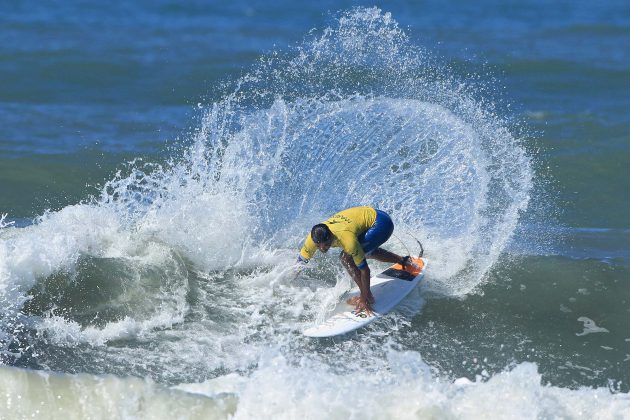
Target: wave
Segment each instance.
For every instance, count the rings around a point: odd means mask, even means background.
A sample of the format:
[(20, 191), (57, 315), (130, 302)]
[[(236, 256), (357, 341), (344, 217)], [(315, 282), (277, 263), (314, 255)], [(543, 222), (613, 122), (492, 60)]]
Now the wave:
[(66, 418), (70, 414), (79, 418), (105, 417), (126, 418), (232, 418), (236, 419), (265, 418), (292, 419), (308, 413), (315, 418), (351, 418), (360, 415), (370, 418), (491, 418), (506, 417), (519, 419), (542, 418), (591, 418), (612, 419), (630, 410), (630, 394), (613, 394), (606, 388), (572, 390), (543, 385), (535, 364), (524, 363), (488, 379), (480, 376), (475, 382), (463, 378), (453, 381), (436, 381), (417, 353), (391, 351), (387, 362), (393, 367), (389, 373), (378, 377), (360, 372), (350, 375), (338, 375), (316, 366), (308, 366), (298, 369), (288, 365), (282, 357), (270, 356), (261, 368), (250, 377), (231, 374), (196, 384), (184, 384), (168, 388), (147, 380), (82, 374), (73, 375), (31, 371), (0, 366), (0, 392), (7, 397), (3, 414), (9, 417), (27, 417), (45, 414), (49, 419)]

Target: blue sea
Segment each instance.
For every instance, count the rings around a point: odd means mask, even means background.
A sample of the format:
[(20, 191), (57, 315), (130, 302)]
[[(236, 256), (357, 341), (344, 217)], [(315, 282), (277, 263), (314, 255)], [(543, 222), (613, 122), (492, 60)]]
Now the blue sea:
[[(630, 419), (630, 4), (626, 1), (426, 2), (384, 2), (376, 5), (356, 2), (167, 1), (103, 2), (45, 1), (0, 2), (0, 418), (69, 418), (478, 419)], [(334, 252), (318, 256), (296, 280), (293, 273), (297, 252), (309, 228), (342, 208), (367, 204), (389, 212), (397, 228), (385, 248), (401, 254), (415, 254), (421, 240), (428, 264), (425, 280), (393, 312), (357, 332), (335, 338), (311, 339), (301, 332), (329, 316), (353, 285)], [(373, 273), (386, 267), (372, 262)]]

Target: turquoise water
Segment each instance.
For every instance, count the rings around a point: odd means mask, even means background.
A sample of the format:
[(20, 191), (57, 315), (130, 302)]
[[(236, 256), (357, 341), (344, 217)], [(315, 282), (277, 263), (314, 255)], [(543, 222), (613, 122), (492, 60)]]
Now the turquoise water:
[[(630, 304), (630, 129), (630, 8), (626, 2), (518, 2), (393, 3), (381, 9), (357, 7), (354, 2), (178, 4), (165, 1), (102, 5), (50, 1), (4, 5), (0, 21), (0, 215), (0, 285), (3, 382), (0, 411), (7, 416), (31, 416), (44, 406), (85, 416), (255, 417), (292, 418), (315, 412), (322, 418), (358, 416), (359, 407), (369, 407), (369, 417), (625, 418), (630, 412), (630, 331), (626, 328)], [(421, 237), (430, 263), (426, 281), (396, 312), (354, 335), (328, 340), (307, 340), (299, 332), (325, 316), (351, 285), (334, 256), (320, 259), (304, 277), (291, 282), (291, 266), (307, 228), (342, 207), (370, 203), (392, 213), (397, 229), (388, 247), (403, 253)], [(76, 386), (86, 389), (76, 403), (57, 401)]]

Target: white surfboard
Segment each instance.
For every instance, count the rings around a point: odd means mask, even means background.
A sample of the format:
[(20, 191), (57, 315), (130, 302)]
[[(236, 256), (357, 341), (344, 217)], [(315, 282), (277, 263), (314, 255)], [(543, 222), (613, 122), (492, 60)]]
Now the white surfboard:
[[(413, 257), (413, 261), (419, 268), (403, 270), (401, 265), (396, 264), (371, 279), (371, 291), (375, 299), (373, 315), (368, 315), (364, 312), (358, 312), (344, 301), (337, 306), (335, 313), (323, 323), (306, 329), (303, 334), (310, 337), (330, 337), (347, 333), (367, 325), (391, 311), (423, 278), (426, 263), (423, 259)], [(358, 290), (353, 292), (350, 296), (355, 296), (359, 294)]]

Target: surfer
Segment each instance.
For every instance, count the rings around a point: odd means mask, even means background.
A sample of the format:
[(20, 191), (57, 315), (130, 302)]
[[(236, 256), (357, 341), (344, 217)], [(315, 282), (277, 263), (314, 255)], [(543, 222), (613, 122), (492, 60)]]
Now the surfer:
[(349, 208), (339, 212), (320, 224), (315, 225), (307, 236), (298, 258), (299, 263), (305, 264), (312, 258), (317, 250), (326, 253), (331, 247), (342, 248), (340, 258), (343, 265), (360, 289), (360, 295), (347, 301), (359, 312), (364, 311), (368, 314), (374, 313), (371, 305), (375, 302), (370, 289), (370, 269), (365, 258), (371, 258), (382, 262), (399, 263), (404, 267), (414, 265), (410, 256), (402, 257), (379, 247), (387, 241), (393, 232), (394, 226), (390, 216), (383, 211), (370, 207), (365, 206)]

